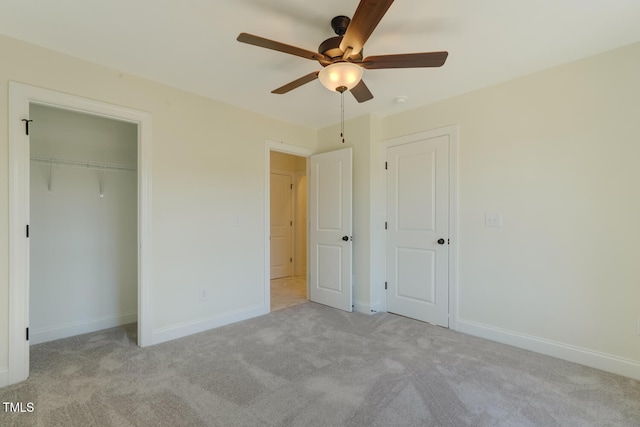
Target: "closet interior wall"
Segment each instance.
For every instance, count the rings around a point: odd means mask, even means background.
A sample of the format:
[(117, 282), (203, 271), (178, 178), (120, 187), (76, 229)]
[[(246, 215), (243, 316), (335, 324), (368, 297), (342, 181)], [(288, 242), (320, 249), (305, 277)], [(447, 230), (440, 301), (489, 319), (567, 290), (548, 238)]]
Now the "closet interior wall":
[(30, 266), (29, 297), (30, 343), (34, 344), (129, 323), (137, 321), (137, 284), (138, 278), (137, 241), (137, 125), (101, 117), (31, 103), (30, 108), (30, 191)]

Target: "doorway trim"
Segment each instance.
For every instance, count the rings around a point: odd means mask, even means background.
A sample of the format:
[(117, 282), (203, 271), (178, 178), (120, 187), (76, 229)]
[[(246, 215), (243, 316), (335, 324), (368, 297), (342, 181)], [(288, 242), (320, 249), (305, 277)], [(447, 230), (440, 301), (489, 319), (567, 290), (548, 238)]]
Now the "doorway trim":
[[(458, 232), (459, 226), (459, 204), (458, 200), (459, 188), (458, 177), (459, 173), (458, 166), (458, 124), (438, 128), (385, 140), (380, 146), (380, 158), (386, 161), (387, 148), (441, 136), (448, 136), (449, 142), (449, 233), (450, 244), (448, 246), (449, 254), (448, 278), (449, 306), (449, 329), (457, 330), (458, 306), (458, 270), (459, 248)], [(386, 174), (384, 181), (384, 194), (386, 194)], [(386, 312), (386, 295), (385, 293), (384, 309)], [(386, 195), (385, 197), (385, 218), (386, 216)], [(386, 273), (386, 259), (385, 261), (385, 275)]]
[[(306, 148), (272, 140), (265, 140), (265, 175), (264, 180), (265, 184), (264, 217), (264, 231), (265, 229), (264, 248), (265, 259), (264, 262), (264, 290), (265, 300), (264, 302), (267, 314), (270, 310), (270, 215), (270, 176), (271, 172), (270, 161), (270, 155), (271, 151), (276, 151), (297, 156), (307, 158), (307, 169), (306, 174), (308, 183), (309, 169), (309, 165), (308, 158), (315, 152), (311, 149)], [(309, 295), (309, 282), (307, 279), (307, 295)], [(309, 251), (307, 250), (307, 266), (309, 261)], [(307, 211), (309, 201), (307, 196)], [(308, 240), (307, 242), (307, 248), (308, 250)]]
[[(307, 256), (304, 257), (304, 263), (300, 262), (303, 258), (302, 256), (298, 256), (303, 246), (304, 248), (305, 255), (307, 251), (308, 231), (306, 226), (307, 222), (306, 218), (308, 215), (306, 211), (307, 203), (307, 191), (308, 187), (307, 182), (307, 173), (306, 170), (304, 172), (300, 171), (294, 173), (294, 180), (298, 187), (296, 187), (296, 193), (294, 196), (294, 221), (296, 221), (296, 227), (294, 227), (294, 233), (295, 237), (294, 246), (294, 276), (306, 275), (307, 267)], [(304, 203), (305, 207), (305, 220), (301, 222), (301, 215), (299, 199), (299, 189), (300, 181), (303, 176), (305, 179)], [(301, 233), (299, 227), (301, 223), (304, 228), (305, 244), (300, 244), (300, 237)]]
[(9, 281), (9, 334), (8, 383), (1, 386), (15, 383), (27, 379), (29, 371), (29, 341), (25, 339), (26, 329), (29, 325), (29, 243), (24, 231), (29, 222), (29, 172), (30, 168), (29, 139), (25, 132), (25, 120), (29, 118), (29, 105), (33, 103), (138, 124), (137, 148), (138, 152), (138, 335), (138, 345), (142, 347), (152, 345), (151, 281), (151, 168), (152, 115), (146, 112), (10, 81), (9, 86)]

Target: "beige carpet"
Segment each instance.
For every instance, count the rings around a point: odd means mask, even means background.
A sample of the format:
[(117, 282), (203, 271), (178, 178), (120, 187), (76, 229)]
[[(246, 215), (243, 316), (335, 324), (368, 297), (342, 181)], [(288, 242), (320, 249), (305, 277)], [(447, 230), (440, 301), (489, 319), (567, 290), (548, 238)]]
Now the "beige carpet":
[(340, 312), (311, 302), (272, 312), (264, 316), (141, 350), (135, 344), (135, 325), (32, 346), (31, 376), (27, 381), (0, 390), (1, 402), (33, 402), (34, 413), (10, 414), (0, 411), (0, 426), (390, 426), (640, 426), (640, 382), (385, 313), (370, 315)]

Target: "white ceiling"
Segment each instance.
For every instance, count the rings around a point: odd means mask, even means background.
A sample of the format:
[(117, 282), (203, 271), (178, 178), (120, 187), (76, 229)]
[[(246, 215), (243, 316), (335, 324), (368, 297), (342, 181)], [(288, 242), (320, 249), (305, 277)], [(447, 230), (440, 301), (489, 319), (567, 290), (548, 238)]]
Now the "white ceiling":
[[(141, 0), (0, 0), (0, 33), (231, 104), (269, 116), (318, 129), (340, 120), (340, 98), (314, 81), (284, 95), (272, 95), (271, 90), (320, 68), (317, 62), (236, 42), (239, 32), (246, 32), (315, 51), (322, 41), (335, 35), (330, 26), (330, 19), (341, 14), (352, 16), (358, 4), (358, 0)], [(365, 70), (364, 78), (375, 98), (359, 105), (349, 93), (345, 98), (346, 118), (369, 113), (392, 114), (611, 49), (640, 41), (640, 0), (396, 0), (365, 46), (364, 55), (373, 55), (448, 50), (449, 58), (442, 68), (379, 70)], [(408, 96), (404, 106), (393, 103), (397, 96)]]

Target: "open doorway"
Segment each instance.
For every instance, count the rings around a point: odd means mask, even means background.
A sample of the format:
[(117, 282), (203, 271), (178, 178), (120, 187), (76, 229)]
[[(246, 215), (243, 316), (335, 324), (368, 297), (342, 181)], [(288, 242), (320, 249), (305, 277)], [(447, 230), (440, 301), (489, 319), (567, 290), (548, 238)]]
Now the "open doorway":
[(30, 237), (29, 309), (30, 345), (137, 322), (138, 264), (137, 247), (138, 225), (137, 156), (138, 124), (35, 103), (29, 105), (29, 116), (33, 123), (30, 133)]
[(271, 151), (269, 163), (269, 191), (270, 197), (269, 202), (270, 222), (269, 226), (270, 258), (269, 272), (270, 288), (270, 309), (273, 311), (303, 303), (308, 302), (307, 285), (307, 167), (306, 158), (276, 151)]

